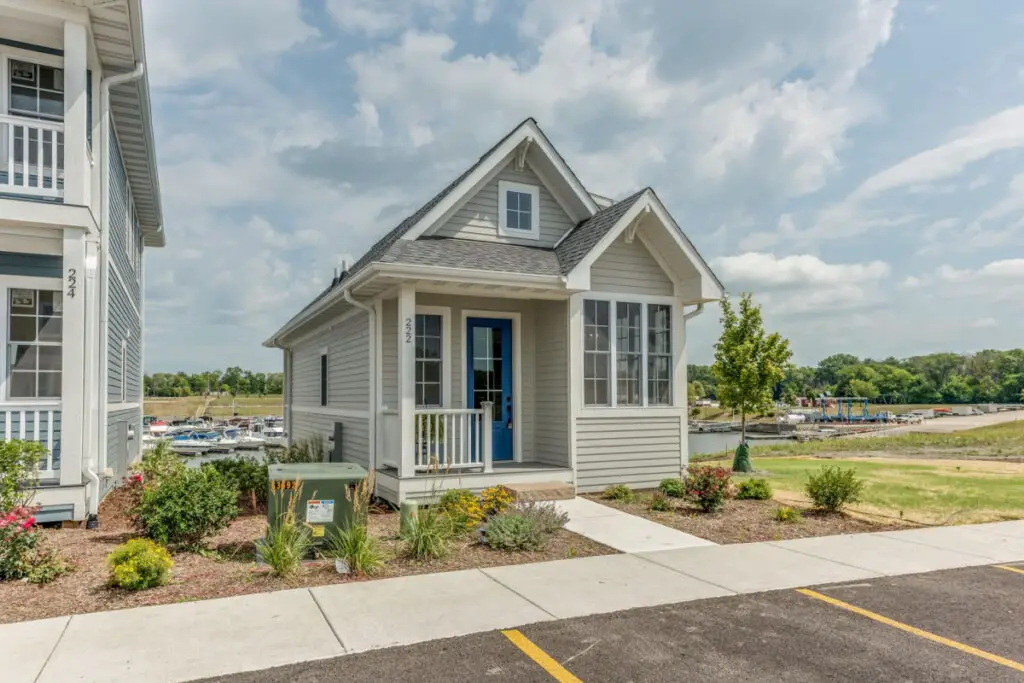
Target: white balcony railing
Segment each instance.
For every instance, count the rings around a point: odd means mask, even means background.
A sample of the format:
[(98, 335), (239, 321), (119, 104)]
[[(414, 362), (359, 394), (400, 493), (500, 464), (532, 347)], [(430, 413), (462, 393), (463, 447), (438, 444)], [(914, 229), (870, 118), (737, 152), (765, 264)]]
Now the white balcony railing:
[(484, 472), (492, 472), (492, 404), (484, 402), (482, 409), (416, 409), (414, 424), (414, 451), (416, 471), (444, 471), (455, 469), (482, 468)]
[(16, 439), (40, 442), (47, 448), (47, 455), (40, 465), (39, 476), (44, 479), (54, 477), (59, 470), (60, 417), (61, 413), (59, 402), (54, 404), (0, 405), (0, 427), (3, 431), (3, 440), (8, 441)]
[(24, 118), (15, 116), (0, 115), (0, 193), (8, 193), (49, 198), (63, 198), (63, 162), (64, 128), (63, 123)]

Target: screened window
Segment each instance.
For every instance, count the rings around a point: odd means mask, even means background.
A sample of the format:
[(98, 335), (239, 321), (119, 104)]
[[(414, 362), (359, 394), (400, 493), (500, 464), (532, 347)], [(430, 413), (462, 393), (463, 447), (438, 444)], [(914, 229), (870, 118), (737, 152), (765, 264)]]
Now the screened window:
[(672, 351), (671, 328), (671, 306), (659, 304), (649, 304), (647, 325), (648, 331), (648, 342), (647, 355), (648, 371), (647, 388), (649, 405), (670, 405), (672, 400), (671, 393)]
[(9, 398), (57, 398), (61, 396), (62, 346), (62, 291), (23, 289), (9, 289), (7, 385)]
[(606, 301), (584, 300), (584, 396), (585, 406), (603, 406), (610, 405), (610, 362), (611, 358), (610, 345), (610, 304)]
[(443, 319), (442, 315), (426, 314), (416, 314), (415, 354), (416, 376), (416, 402), (418, 407), (441, 407), (443, 399), (442, 392), (442, 367)]
[(325, 352), (320, 355), (320, 406), (328, 406), (328, 354)]
[(643, 357), (642, 344), (642, 304), (627, 302), (617, 302), (616, 307), (616, 361), (617, 405), (641, 406), (641, 370)]

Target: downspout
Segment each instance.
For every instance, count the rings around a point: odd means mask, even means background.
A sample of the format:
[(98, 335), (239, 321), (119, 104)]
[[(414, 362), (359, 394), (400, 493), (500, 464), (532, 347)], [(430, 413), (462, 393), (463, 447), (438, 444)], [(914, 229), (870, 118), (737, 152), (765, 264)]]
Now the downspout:
[(702, 301), (702, 303), (698, 303), (696, 308), (692, 311), (688, 313), (684, 313), (683, 316), (684, 323), (700, 315), (704, 310), (705, 305)]
[(376, 455), (379, 447), (376, 429), (377, 399), (376, 395), (377, 351), (380, 342), (376, 338), (376, 311), (373, 307), (358, 301), (352, 297), (350, 288), (345, 288), (342, 293), (344, 300), (356, 308), (367, 312), (368, 316), (369, 332), (368, 337), (372, 342), (370, 350), (369, 395), (368, 430), (372, 447), (368, 455), (368, 471), (373, 472), (376, 468)]
[[(110, 103), (110, 88), (139, 79), (145, 74), (144, 62), (139, 62), (132, 71), (103, 78), (100, 82), (103, 143), (100, 148), (101, 158), (101, 207), (100, 292), (100, 328), (101, 342), (100, 346), (99, 401), (98, 449), (106, 451), (108, 437), (107, 420), (107, 400), (109, 337), (109, 296), (108, 291), (109, 273), (110, 191), (110, 154), (112, 149)], [(89, 517), (97, 515), (101, 486), (98, 474), (100, 453), (97, 449), (94, 455), (83, 463), (83, 467), (92, 487), (92, 494), (89, 498)]]

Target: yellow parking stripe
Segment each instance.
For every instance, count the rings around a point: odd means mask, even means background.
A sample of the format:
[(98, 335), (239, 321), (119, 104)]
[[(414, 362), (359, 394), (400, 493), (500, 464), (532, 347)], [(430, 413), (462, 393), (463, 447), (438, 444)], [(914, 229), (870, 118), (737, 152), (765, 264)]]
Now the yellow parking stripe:
[(582, 683), (582, 681), (568, 671), (526, 637), (519, 630), (505, 630), (501, 632), (514, 644), (555, 679), (561, 683)]
[(1020, 568), (1003, 565), (994, 565), (995, 567), (1012, 572), (1018, 573), (1020, 574), (1024, 574), (1024, 569)]
[(808, 589), (797, 589), (798, 593), (817, 599), (876, 621), (923, 638), (1007, 667), (1024, 673), (1024, 664), (979, 649), (897, 621), (881, 615)]

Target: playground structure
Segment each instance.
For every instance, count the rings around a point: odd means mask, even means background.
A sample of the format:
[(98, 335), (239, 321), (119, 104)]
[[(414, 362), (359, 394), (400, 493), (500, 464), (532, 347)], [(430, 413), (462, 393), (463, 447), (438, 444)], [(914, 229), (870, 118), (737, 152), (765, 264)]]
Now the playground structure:
[[(818, 399), (821, 410), (820, 417), (820, 422), (859, 423), (887, 423), (889, 417), (889, 413), (880, 413), (873, 415), (869, 411), (869, 399), (862, 397), (827, 397), (823, 396)], [(834, 404), (838, 412), (833, 415), (828, 413), (829, 407)], [(854, 413), (854, 408), (857, 403), (862, 407), (858, 415)]]

